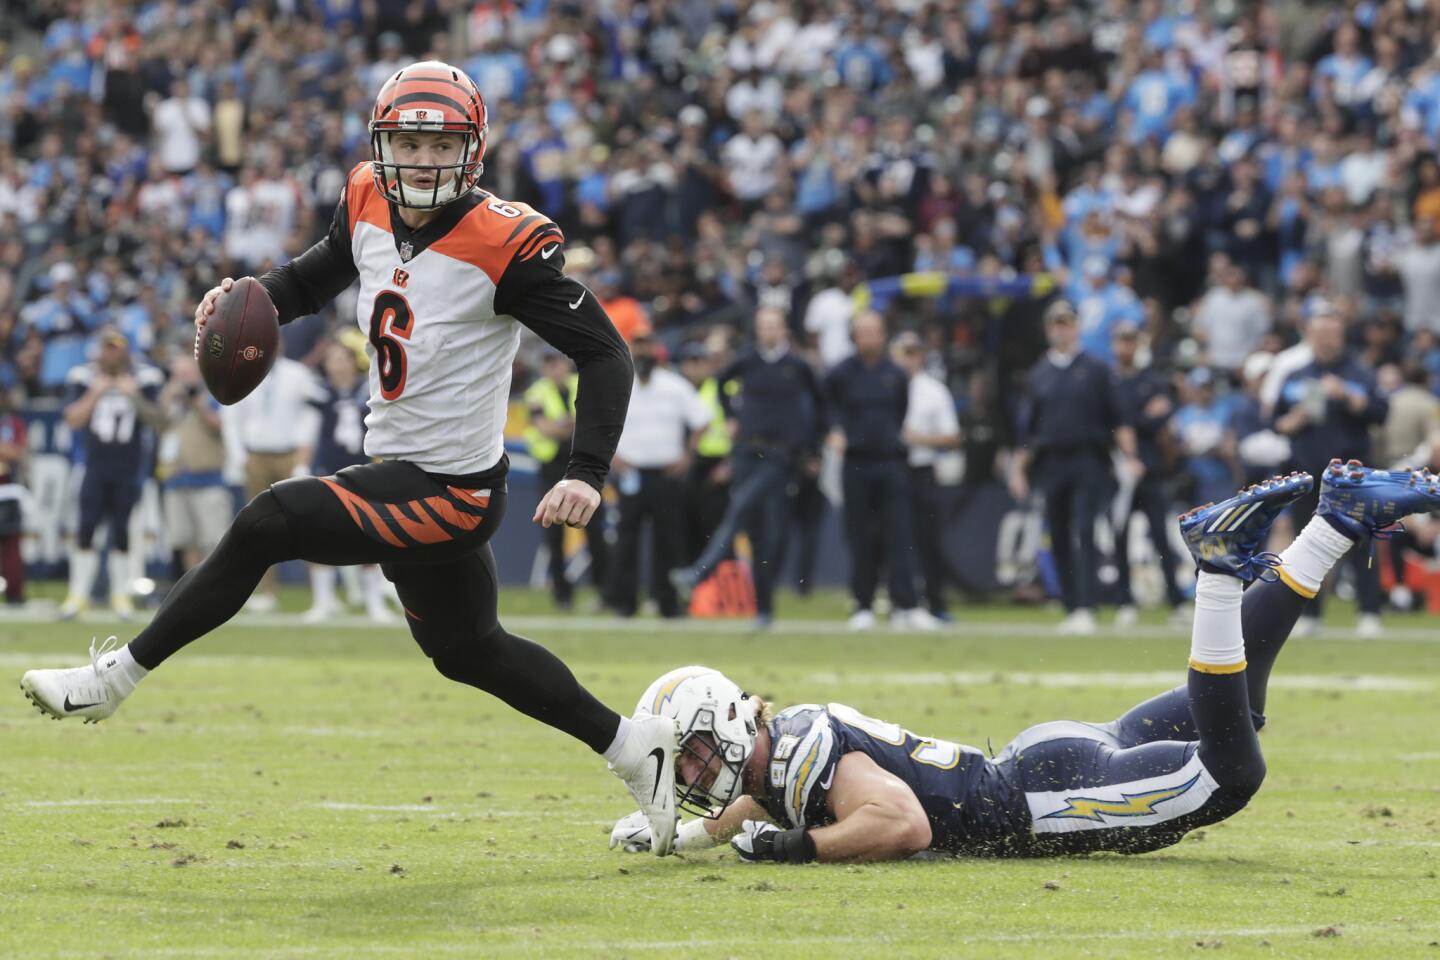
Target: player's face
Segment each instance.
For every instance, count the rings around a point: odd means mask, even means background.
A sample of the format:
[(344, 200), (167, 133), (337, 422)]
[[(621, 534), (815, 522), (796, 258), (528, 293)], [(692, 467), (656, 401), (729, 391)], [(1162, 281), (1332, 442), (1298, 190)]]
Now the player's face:
[(722, 766), (722, 761), (715, 739), (708, 733), (696, 732), (687, 737), (677, 759), (676, 771), (678, 777), (685, 786), (698, 786), (707, 791), (713, 787)]
[(401, 166), (400, 177), (405, 185), (427, 191), (449, 183), (456, 175), (456, 169), (425, 170), (421, 169), (403, 169), (407, 166), (430, 167), (443, 167), (460, 164), (463, 139), (459, 134), (431, 132), (408, 132), (402, 131), (391, 135), (391, 151), (394, 161)]

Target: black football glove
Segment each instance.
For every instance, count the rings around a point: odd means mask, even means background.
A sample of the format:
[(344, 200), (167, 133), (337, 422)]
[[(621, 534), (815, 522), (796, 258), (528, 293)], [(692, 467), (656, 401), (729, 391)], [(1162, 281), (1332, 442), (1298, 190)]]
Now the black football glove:
[(742, 830), (729, 842), (739, 855), (742, 861), (751, 863), (762, 862), (804, 863), (816, 860), (816, 850), (814, 842), (803, 828), (783, 830), (771, 823), (751, 820), (744, 820)]

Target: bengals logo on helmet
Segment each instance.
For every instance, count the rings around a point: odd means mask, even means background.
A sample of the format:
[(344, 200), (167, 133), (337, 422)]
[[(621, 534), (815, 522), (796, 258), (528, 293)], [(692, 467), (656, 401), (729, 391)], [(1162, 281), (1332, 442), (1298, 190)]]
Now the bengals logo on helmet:
[[(397, 71), (380, 89), (370, 123), (376, 189), (387, 199), (403, 207), (435, 208), (470, 193), (482, 171), (488, 133), (488, 112), (479, 91), (468, 75), (456, 67), (437, 61), (423, 61)], [(458, 162), (450, 164), (400, 164), (395, 160), (390, 141), (394, 134), (402, 131), (458, 134), (462, 139)], [(401, 171), (422, 169), (435, 174), (433, 187), (426, 189), (406, 185)]]

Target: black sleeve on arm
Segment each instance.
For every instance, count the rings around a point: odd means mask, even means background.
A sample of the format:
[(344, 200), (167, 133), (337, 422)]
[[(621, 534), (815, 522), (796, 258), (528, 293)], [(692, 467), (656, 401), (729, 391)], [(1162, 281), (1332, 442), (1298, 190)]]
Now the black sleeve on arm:
[(277, 309), (280, 324), (285, 324), (297, 318), (313, 314), (351, 284), (359, 274), (353, 260), (350, 239), (346, 196), (342, 193), (330, 228), (326, 236), (297, 258), (264, 274), (259, 279)]
[(580, 479), (602, 491), (625, 422), (634, 376), (629, 349), (593, 295), (582, 284), (560, 273), (564, 258), (553, 253), (550, 259), (533, 258), (512, 263), (502, 278), (495, 296), (496, 315), (511, 315), (575, 362), (579, 376), (575, 400), (575, 427), (565, 479)]

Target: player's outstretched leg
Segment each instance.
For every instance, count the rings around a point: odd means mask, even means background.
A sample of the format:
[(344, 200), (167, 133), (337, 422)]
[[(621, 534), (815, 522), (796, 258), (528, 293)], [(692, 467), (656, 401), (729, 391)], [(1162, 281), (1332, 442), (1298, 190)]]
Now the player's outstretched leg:
[[(1352, 546), (1373, 537), (1406, 515), (1440, 510), (1440, 478), (1427, 471), (1378, 471), (1352, 460), (1346, 465), (1335, 459), (1322, 475), (1318, 506), (1313, 517), (1294, 542), (1280, 554), (1281, 565), (1275, 570), (1279, 578), (1256, 581), (1244, 593), (1242, 620), (1251, 711), (1257, 728), (1263, 724), (1269, 677), (1278, 656), (1308, 600), (1316, 594), (1328, 573)], [(1121, 743), (1131, 746), (1159, 739), (1196, 739), (1190, 720), (1187, 689), (1183, 686), (1157, 696), (1131, 710), (1114, 725)]]
[(270, 565), (291, 556), (291, 538), (286, 519), (270, 490), (260, 494), (242, 510), (214, 552), (186, 574), (171, 591), (150, 624), (129, 644), (97, 655), (92, 642), (92, 665), (75, 668), (28, 671), (21, 680), (21, 690), (38, 708), (56, 718), (79, 716), (92, 722), (109, 717), (147, 672), (190, 641), (225, 623), (238, 612)]
[(1310, 489), (1314, 481), (1308, 474), (1296, 473), (1250, 487), (1224, 502), (1192, 510), (1180, 519), (1181, 532), (1199, 567), (1187, 691), (1201, 761), (1224, 795), (1220, 804), (1226, 816), (1243, 806), (1263, 782), (1265, 766), (1252, 716), (1247, 677), (1246, 646), (1242, 630), (1242, 602), (1245, 582), (1276, 579), (1280, 558), (1262, 551), (1271, 523), (1282, 510)]

